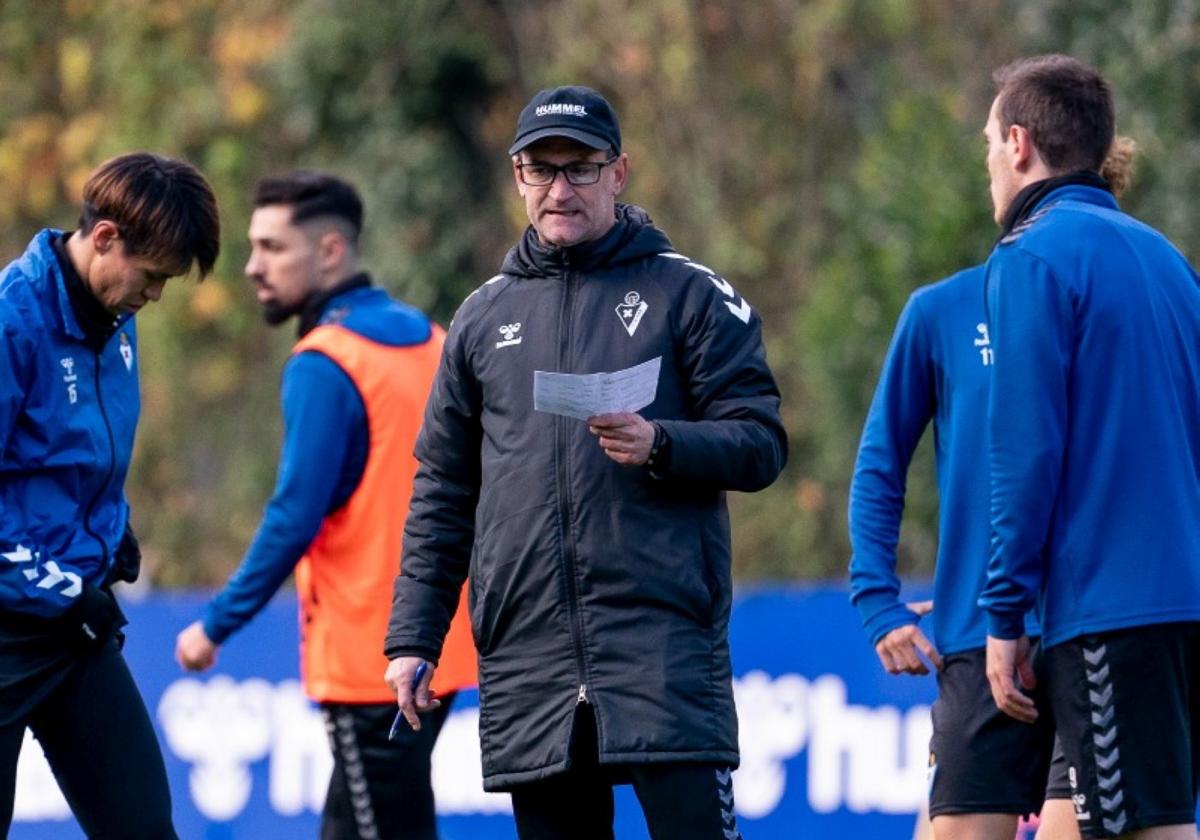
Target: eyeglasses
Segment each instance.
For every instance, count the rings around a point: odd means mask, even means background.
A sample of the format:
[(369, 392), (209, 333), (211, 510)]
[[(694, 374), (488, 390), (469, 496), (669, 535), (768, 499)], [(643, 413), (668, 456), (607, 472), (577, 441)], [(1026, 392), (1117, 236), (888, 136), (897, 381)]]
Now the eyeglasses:
[(598, 182), (602, 168), (612, 164), (618, 160), (620, 156), (614, 156), (602, 162), (573, 162), (561, 166), (538, 162), (516, 163), (520, 179), (527, 186), (547, 186), (553, 183), (559, 172), (562, 172), (569, 184), (576, 186), (592, 185)]

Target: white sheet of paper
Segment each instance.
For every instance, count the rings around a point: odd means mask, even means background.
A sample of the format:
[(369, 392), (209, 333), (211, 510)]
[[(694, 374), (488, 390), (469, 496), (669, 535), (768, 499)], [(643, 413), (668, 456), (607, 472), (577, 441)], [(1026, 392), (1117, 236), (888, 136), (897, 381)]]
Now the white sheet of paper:
[(558, 414), (583, 420), (601, 414), (636, 411), (654, 402), (662, 362), (660, 356), (630, 368), (609, 373), (574, 374), (540, 371), (534, 371), (534, 407), (536, 411)]

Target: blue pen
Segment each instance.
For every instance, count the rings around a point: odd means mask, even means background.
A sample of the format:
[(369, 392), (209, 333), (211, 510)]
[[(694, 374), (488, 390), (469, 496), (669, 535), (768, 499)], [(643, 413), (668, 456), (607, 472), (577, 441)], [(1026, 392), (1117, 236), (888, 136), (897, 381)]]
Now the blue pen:
[[(395, 740), (404, 730), (409, 728), (407, 720), (402, 711), (398, 711), (389, 731), (388, 740)], [(428, 669), (428, 663), (422, 660), (418, 666), (414, 675), (411, 686), (412, 691), (415, 692)]]

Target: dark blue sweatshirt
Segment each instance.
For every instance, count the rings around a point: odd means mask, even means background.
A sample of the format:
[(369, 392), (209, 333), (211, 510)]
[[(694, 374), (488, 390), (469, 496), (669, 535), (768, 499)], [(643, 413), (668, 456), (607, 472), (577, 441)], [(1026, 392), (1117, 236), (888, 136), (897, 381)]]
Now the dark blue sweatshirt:
[(1195, 271), (1161, 234), (1121, 212), (1111, 194), (1093, 187), (1073, 185), (1051, 190), (1028, 219), (1000, 242), (988, 262), (988, 305), (995, 359), (989, 414), (992, 542), (988, 578), (979, 603), (989, 612), (989, 633), (999, 638), (1016, 638), (1023, 632), (1022, 617), (1041, 595), (1044, 642), (1054, 644), (1088, 633), (1165, 622), (1200, 620), (1200, 292)]
[[(369, 437), (364, 403), (351, 379), (336, 363), (320, 352), (308, 351), (291, 356), (284, 368), (282, 382), (284, 438), (276, 485), (257, 533), (240, 567), (207, 608), (202, 624), (211, 641), (220, 644), (260, 610), (289, 575), (315, 537), (325, 517), (343, 505), (358, 486), (366, 461)], [(337, 323), (372, 340), (392, 346), (405, 346), (428, 341), (432, 327), (427, 317), (418, 310), (390, 298), (382, 289), (357, 286), (326, 301), (319, 324)]]
[(933, 641), (943, 654), (981, 648), (986, 642), (986, 619), (976, 602), (983, 584), (988, 554), (988, 485), (986, 471), (986, 411), (993, 351), (984, 322), (984, 266), (976, 266), (914, 292), (899, 319), (864, 429), (850, 491), (850, 533), (853, 551), (850, 567), (852, 598), (873, 644), (894, 628), (918, 621), (900, 600), (900, 581), (896, 574), (896, 551), (905, 499), (905, 478), (913, 453), (929, 421), (933, 419), (940, 503), (939, 546), (935, 577)]

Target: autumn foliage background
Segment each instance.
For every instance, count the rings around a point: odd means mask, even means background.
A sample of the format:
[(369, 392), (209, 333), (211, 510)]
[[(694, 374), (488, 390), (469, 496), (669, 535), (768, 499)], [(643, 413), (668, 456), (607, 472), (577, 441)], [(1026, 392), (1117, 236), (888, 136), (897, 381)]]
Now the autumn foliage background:
[[(240, 560), (272, 488), (280, 434), (277, 381), (294, 333), (265, 327), (242, 274), (250, 189), (258, 176), (301, 166), (331, 170), (360, 185), (367, 207), (365, 262), (380, 283), (446, 322), (463, 296), (492, 274), (526, 222), (504, 157), (519, 107), (541, 86), (583, 82), (605, 91), (620, 113), (632, 170), (626, 199), (646, 207), (682, 252), (720, 271), (764, 315), (771, 362), (780, 379), (793, 452), (785, 476), (766, 493), (732, 498), (738, 580), (841, 577), (847, 561), (846, 495), (857, 439), (895, 317), (911, 290), (985, 258), (994, 239), (980, 133), (991, 97), (990, 70), (1021, 55), (1067, 51), (1102, 68), (1117, 88), (1119, 130), (1137, 139), (1142, 151), (1125, 207), (1166, 232), (1195, 261), (1200, 245), (1200, 9), (1196, 0), (979, 0), (970, 4), (941, 0), (360, 0), (168, 0), (4, 0), (0, 10), (0, 257), (9, 261), (40, 226), (73, 227), (80, 186), (93, 166), (120, 151), (147, 149), (191, 159), (210, 177), (220, 199), (225, 243), (216, 276), (202, 284), (173, 280), (162, 303), (140, 315), (144, 414), (128, 489), (150, 581), (162, 586), (218, 584)], [(927, 441), (912, 473), (901, 568), (927, 574), (936, 548), (936, 496)]]

